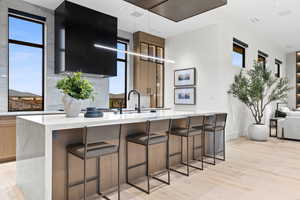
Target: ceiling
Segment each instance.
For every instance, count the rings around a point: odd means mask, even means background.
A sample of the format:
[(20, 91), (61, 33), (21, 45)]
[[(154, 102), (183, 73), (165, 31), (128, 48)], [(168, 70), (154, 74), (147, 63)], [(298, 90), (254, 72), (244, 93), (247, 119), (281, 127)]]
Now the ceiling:
[[(300, 0), (229, 0), (227, 5), (177, 23), (164, 18), (135, 6), (122, 0), (68, 0), (70, 1), (99, 11), (111, 15), (118, 17), (119, 21), (119, 28), (130, 32), (134, 32), (140, 30), (164, 37), (167, 37), (181, 33), (190, 31), (198, 28), (217, 23), (220, 20), (232, 20), (239, 24), (244, 25), (249, 30), (275, 43), (283, 48), (286, 52), (290, 52), (300, 50), (300, 25), (299, 21), (300, 17), (300, 12), (298, 11), (300, 7)], [(63, 0), (25, 0), (25, 1), (51, 9), (55, 9)]]

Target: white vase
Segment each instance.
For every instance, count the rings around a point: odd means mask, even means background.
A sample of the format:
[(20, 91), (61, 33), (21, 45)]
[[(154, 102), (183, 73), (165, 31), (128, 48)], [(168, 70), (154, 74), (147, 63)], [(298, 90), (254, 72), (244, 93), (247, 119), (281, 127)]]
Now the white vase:
[(260, 141), (267, 141), (268, 137), (268, 127), (265, 125), (251, 124), (248, 128), (248, 136), (251, 140)]
[(80, 112), (81, 112), (81, 100), (76, 99), (68, 95), (64, 95), (62, 99), (64, 105), (64, 109), (66, 113), (66, 116), (71, 118), (78, 117)]

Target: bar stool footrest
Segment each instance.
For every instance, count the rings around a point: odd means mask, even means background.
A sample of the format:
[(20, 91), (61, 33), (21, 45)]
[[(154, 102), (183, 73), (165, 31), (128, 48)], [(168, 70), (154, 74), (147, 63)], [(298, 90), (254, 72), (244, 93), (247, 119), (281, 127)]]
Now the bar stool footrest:
[[(190, 164), (188, 166), (193, 168), (196, 169), (200, 170), (204, 170), (203, 165), (203, 161), (201, 160), (190, 160), (192, 161), (188, 161), (193, 163), (198, 162), (202, 162), (202, 166), (201, 168)], [(173, 168), (170, 168), (170, 170), (186, 176), (189, 176), (188, 173), (185, 173)], [(187, 164), (183, 162), (182, 162), (179, 164), (186, 166), (187, 166)]]
[[(151, 178), (165, 184), (170, 185), (170, 182), (168, 181), (163, 180), (157, 177), (158, 176), (165, 174), (163, 173), (168, 173), (168, 170), (165, 170), (161, 171), (159, 173), (151, 174), (149, 176), (150, 180)], [(148, 191), (139, 186), (138, 186), (135, 184), (131, 183), (128, 181), (127, 180), (127, 184), (129, 184), (129, 185), (134, 187), (139, 190), (148, 194), (150, 194), (150, 191), (151, 189)]]
[(100, 193), (97, 194), (102, 198), (106, 199), (107, 200), (111, 200), (111, 199), (107, 197), (107, 196), (100, 192)]
[(146, 162), (142, 162), (144, 163), (139, 163), (135, 165), (129, 166), (128, 165), (128, 169), (131, 169), (139, 167), (147, 164)]
[[(214, 158), (217, 160), (225, 161), (225, 159), (224, 158), (216, 157)], [(213, 160), (214, 157), (209, 155), (205, 155), (202, 157), (212, 158)]]
[[(68, 185), (69, 188), (74, 187), (79, 185), (84, 184), (84, 180), (80, 181), (78, 181), (74, 183)], [(96, 177), (92, 177), (87, 179), (87, 183), (90, 182), (98, 180), (98, 177), (94, 176)]]

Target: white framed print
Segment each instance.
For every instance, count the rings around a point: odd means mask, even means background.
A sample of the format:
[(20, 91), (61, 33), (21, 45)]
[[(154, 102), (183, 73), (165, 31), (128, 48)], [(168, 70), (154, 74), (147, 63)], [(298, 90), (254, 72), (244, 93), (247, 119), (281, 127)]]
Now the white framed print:
[(194, 86), (196, 83), (196, 69), (194, 68), (189, 68), (187, 69), (183, 69), (175, 70), (174, 73), (174, 85), (175, 87), (186, 86)]
[(195, 105), (196, 103), (196, 88), (192, 87), (188, 88), (175, 88), (174, 91), (174, 104), (177, 105)]

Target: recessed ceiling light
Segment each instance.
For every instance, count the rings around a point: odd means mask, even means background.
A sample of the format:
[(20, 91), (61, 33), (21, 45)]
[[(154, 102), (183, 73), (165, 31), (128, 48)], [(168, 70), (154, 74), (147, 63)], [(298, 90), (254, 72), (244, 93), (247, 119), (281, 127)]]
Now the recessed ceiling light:
[(249, 20), (253, 23), (257, 23), (260, 22), (260, 19), (256, 17), (252, 18)]
[(130, 14), (130, 15), (137, 18), (143, 16), (143, 13), (142, 13), (135, 11)]
[(279, 12), (278, 11), (278, 15), (282, 17), (290, 15), (292, 12), (291, 10), (284, 10)]

